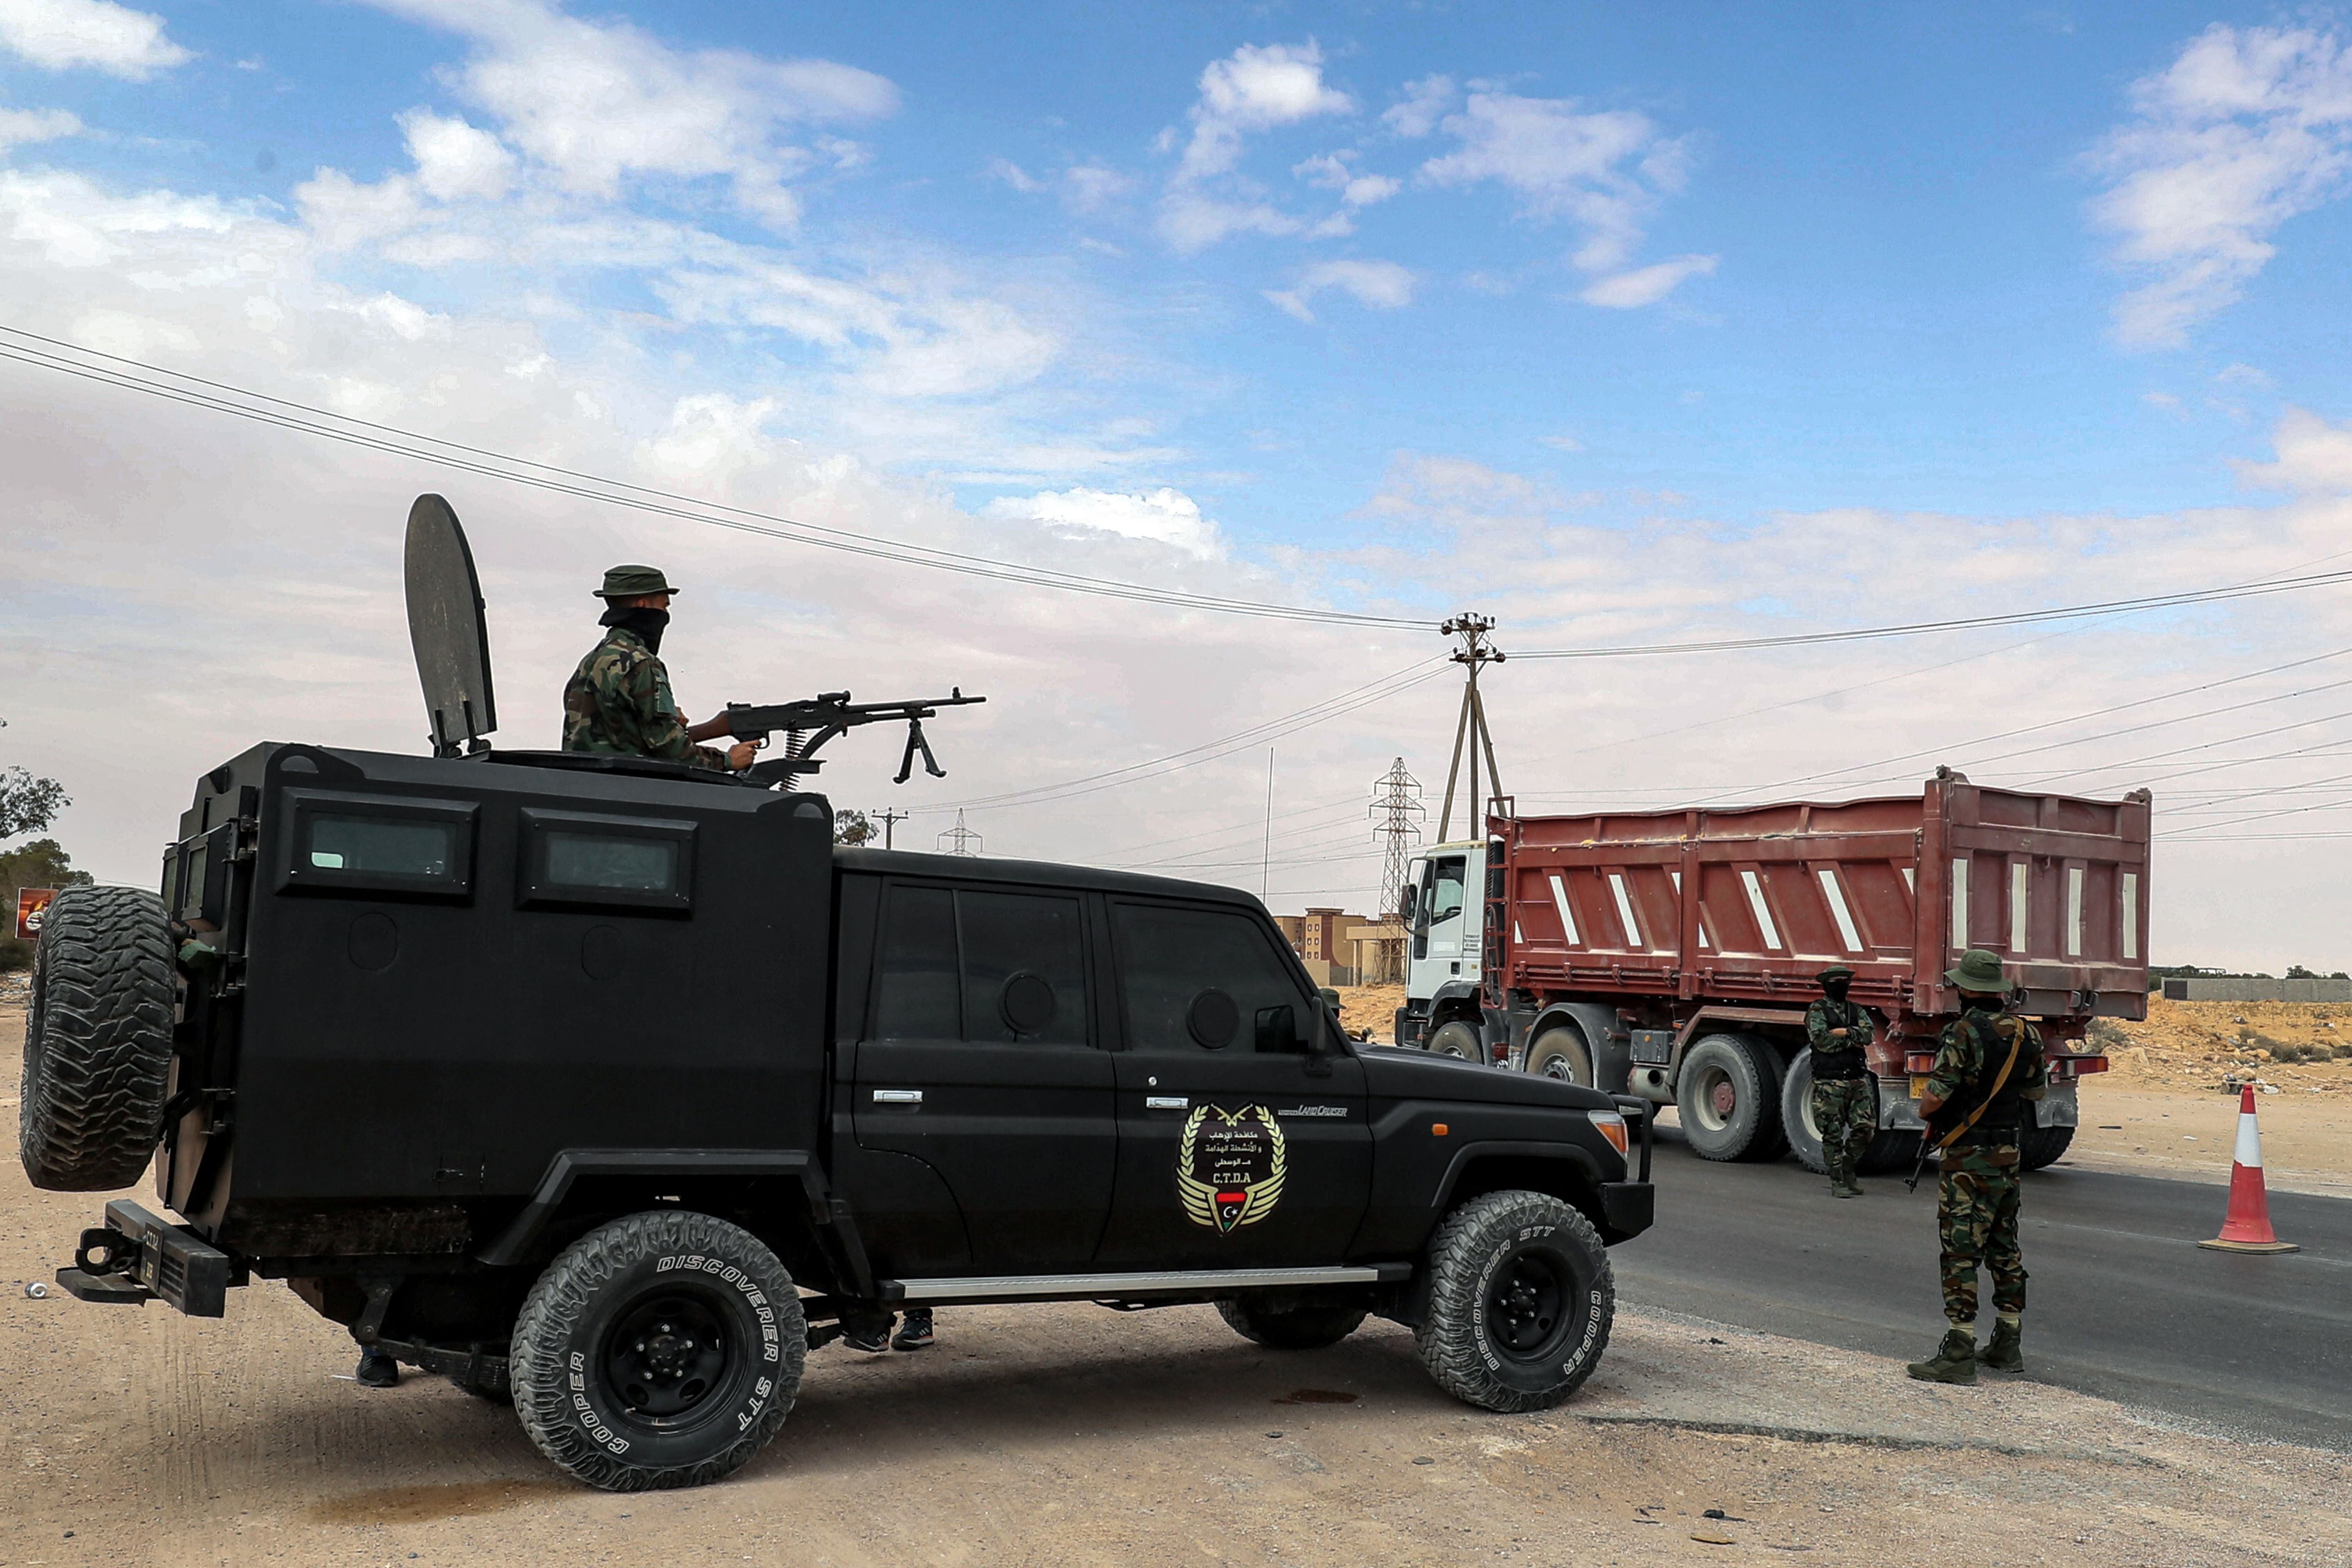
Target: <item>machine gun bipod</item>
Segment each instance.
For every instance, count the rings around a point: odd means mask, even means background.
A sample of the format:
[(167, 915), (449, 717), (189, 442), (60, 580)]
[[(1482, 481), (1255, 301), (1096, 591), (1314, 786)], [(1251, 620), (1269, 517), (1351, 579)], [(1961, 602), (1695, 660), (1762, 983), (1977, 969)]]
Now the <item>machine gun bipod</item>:
[(825, 743), (850, 729), (876, 722), (905, 721), (908, 727), (901, 765), (893, 782), (903, 784), (910, 776), (918, 752), (930, 776), (944, 777), (922, 729), (922, 720), (935, 716), (940, 708), (981, 704), (985, 697), (968, 697), (953, 687), (950, 698), (853, 705), (848, 691), (823, 693), (812, 700), (766, 705), (730, 703), (726, 710), (732, 738), (764, 742), (775, 731), (787, 735), (784, 756), (754, 763), (747, 774), (759, 783), (789, 784), (796, 775), (814, 772), (823, 764), (814, 756)]

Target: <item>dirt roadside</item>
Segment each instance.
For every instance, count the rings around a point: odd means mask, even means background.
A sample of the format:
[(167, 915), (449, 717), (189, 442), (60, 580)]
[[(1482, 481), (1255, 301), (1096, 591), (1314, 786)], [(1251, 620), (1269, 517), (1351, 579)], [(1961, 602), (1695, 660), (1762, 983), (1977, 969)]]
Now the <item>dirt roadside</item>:
[[(1240, 1342), (1204, 1307), (1119, 1316), (1084, 1305), (948, 1310), (935, 1350), (867, 1359), (835, 1346), (814, 1356), (799, 1405), (779, 1441), (730, 1483), (695, 1491), (618, 1498), (572, 1487), (541, 1460), (508, 1412), (414, 1373), (390, 1392), (357, 1388), (350, 1343), (276, 1283), (235, 1291), (225, 1321), (25, 1296), (22, 1281), (48, 1279), (102, 1199), (33, 1192), (12, 1160), (0, 1180), (0, 1568), (68, 1563), (562, 1563), (1056, 1564), (1663, 1563), (1790, 1561), (1875, 1567), (1948, 1555), (1954, 1512), (1966, 1513), (1971, 1561), (2002, 1564), (2278, 1564), (2352, 1560), (2352, 1459), (2191, 1433), (2030, 1381), (1959, 1391), (1910, 1384), (1891, 1361), (1681, 1321), (1624, 1313), (1601, 1372), (1574, 1402), (1537, 1416), (1468, 1412), (1431, 1385), (1403, 1330), (1376, 1321), (1333, 1351), (1282, 1355)], [(16, 1095), (22, 1013), (0, 1009), (0, 1099)]]

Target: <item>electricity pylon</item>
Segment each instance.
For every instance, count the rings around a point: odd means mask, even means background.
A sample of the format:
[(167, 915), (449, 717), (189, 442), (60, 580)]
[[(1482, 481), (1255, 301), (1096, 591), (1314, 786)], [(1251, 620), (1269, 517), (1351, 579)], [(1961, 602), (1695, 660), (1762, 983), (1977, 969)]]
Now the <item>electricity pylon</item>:
[[(1470, 835), (1482, 834), (1481, 813), (1484, 798), (1501, 794), (1498, 765), (1478, 686), (1479, 670), (1486, 664), (1505, 662), (1506, 656), (1486, 640), (1496, 623), (1492, 617), (1465, 612), (1445, 622), (1440, 630), (1461, 640), (1461, 647), (1449, 657), (1465, 667), (1467, 676), (1440, 818), (1437, 841), (1447, 842), (1453, 810), (1467, 745), (1469, 785), (1465, 814)], [(1482, 752), (1487, 766), (1487, 787), (1485, 796), (1480, 792), (1479, 763)]]
[(982, 835), (966, 826), (962, 809), (959, 809), (955, 827), (939, 834), (936, 847), (953, 855), (967, 857), (980, 856)]
[(1383, 842), (1384, 855), (1378, 921), (1382, 931), (1377, 942), (1372, 983), (1391, 984), (1403, 980), (1404, 928), (1398, 914), (1412, 842), (1422, 835), (1414, 818), (1426, 816), (1420, 798), (1421, 787), (1399, 756), (1386, 773), (1374, 781), (1374, 796), (1370, 808), (1375, 840)]

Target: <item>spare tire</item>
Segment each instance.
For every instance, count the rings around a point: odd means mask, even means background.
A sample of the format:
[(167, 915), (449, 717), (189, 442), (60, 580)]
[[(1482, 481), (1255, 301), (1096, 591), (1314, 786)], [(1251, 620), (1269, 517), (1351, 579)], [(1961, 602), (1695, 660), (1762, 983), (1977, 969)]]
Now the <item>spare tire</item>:
[(130, 1187), (147, 1167), (161, 1134), (172, 1047), (174, 993), (173, 956), (164, 912), (157, 896), (134, 888), (86, 886), (63, 889), (48, 908), (36, 951), (26, 1037), (20, 1119), (20, 1157), (34, 1186), (55, 1191), (103, 1191)]

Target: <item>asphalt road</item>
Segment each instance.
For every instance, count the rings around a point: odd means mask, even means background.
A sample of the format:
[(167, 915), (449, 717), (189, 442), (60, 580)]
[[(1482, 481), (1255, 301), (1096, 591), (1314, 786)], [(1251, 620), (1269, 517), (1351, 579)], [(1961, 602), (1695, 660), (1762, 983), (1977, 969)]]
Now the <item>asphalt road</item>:
[[(2026, 1177), (2021, 1239), (2029, 1277), (2025, 1347), (2030, 1378), (2251, 1435), (2352, 1452), (2352, 1201), (2276, 1192), (2269, 1196), (2274, 1229), (2304, 1251), (2260, 1258), (2210, 1251), (2193, 1244), (2218, 1232), (2227, 1199), (2223, 1187), (2055, 1167)], [(1831, 1200), (1826, 1184), (1789, 1159), (1771, 1166), (1714, 1163), (1694, 1156), (1672, 1128), (1661, 1128), (1654, 1162), (1659, 1219), (1651, 1232), (1613, 1250), (1620, 1300), (1846, 1348), (1918, 1360), (1941, 1335), (1932, 1172), (1913, 1194), (1894, 1176), (1865, 1177), (1863, 1201)]]

